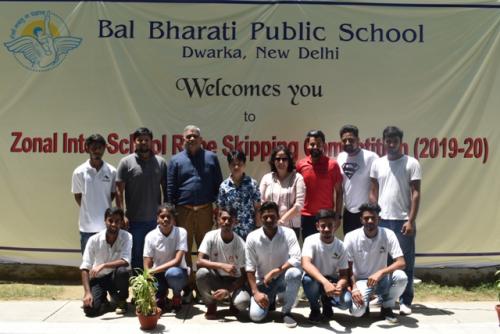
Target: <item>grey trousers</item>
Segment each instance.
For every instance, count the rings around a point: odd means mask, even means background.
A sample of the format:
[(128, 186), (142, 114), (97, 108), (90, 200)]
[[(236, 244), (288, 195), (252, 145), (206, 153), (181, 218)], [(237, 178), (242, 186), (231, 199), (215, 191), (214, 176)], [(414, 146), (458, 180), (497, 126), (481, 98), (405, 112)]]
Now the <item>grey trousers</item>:
[[(212, 292), (221, 289), (229, 289), (238, 278), (219, 275), (215, 270), (204, 268), (199, 268), (196, 273), (196, 283), (201, 297), (205, 304), (212, 304), (217, 301), (212, 296)], [(231, 294), (231, 299), (233, 304), (238, 310), (242, 311), (248, 308), (250, 301), (250, 293), (244, 288), (236, 290)]]

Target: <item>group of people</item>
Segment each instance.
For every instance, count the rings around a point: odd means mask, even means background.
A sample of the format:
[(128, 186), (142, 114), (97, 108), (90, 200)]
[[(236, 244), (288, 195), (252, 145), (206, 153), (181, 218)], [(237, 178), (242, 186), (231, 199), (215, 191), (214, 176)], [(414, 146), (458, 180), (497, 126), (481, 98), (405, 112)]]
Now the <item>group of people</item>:
[[(223, 181), (217, 154), (203, 148), (200, 128), (190, 125), (183, 130), (184, 150), (172, 157), (169, 163), (152, 152), (153, 133), (145, 127), (134, 131), (135, 153), (123, 158), (116, 169), (102, 160), (107, 144), (101, 135), (90, 135), (85, 142), (90, 158), (73, 172), (72, 191), (80, 208), (80, 241), (83, 260), (81, 265), (85, 313), (90, 316), (101, 314), (112, 305), (118, 314), (126, 312), (130, 268), (148, 268), (158, 281), (157, 304), (164, 310), (178, 310), (183, 302), (189, 302), (194, 290), (207, 306), (206, 319), (217, 319), (217, 302), (229, 299), (230, 311), (235, 314), (247, 310), (252, 321), (262, 321), (276, 306), (277, 295), (282, 303), (283, 322), (290, 328), (297, 325), (292, 312), (301, 284), (310, 306), (309, 321), (316, 322), (331, 319), (334, 307), (347, 310), (356, 318), (368, 313), (370, 301), (375, 297), (381, 305), (381, 316), (391, 322), (398, 321), (393, 309), (397, 300), (401, 316), (411, 314), (416, 225), (420, 196), (421, 169), (417, 160), (401, 153), (403, 131), (391, 125), (382, 131), (386, 155), (382, 157), (360, 147), (358, 128), (348, 124), (339, 129), (343, 150), (335, 160), (325, 155), (325, 134), (317, 129), (306, 134), (307, 156), (295, 163), (292, 152), (285, 146), (277, 145), (270, 157), (270, 172), (262, 177), (260, 184), (245, 173), (246, 155), (240, 151), (229, 152), (226, 157), (231, 175)], [(344, 241), (334, 236), (343, 221)], [(192, 262), (193, 240), (197, 247), (196, 266)], [(173, 296), (167, 300), (168, 288)], [(116, 196), (116, 208), (111, 205)], [(215, 216), (217, 229), (213, 229)]]

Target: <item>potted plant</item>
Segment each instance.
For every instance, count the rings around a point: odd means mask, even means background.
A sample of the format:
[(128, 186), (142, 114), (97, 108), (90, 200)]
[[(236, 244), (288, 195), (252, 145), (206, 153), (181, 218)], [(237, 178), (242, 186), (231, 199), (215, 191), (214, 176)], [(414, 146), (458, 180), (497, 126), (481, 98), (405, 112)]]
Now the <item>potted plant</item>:
[[(496, 279), (495, 284), (495, 288), (497, 292), (497, 298), (500, 303), (500, 270), (497, 270), (495, 274)], [(496, 310), (499, 322), (499, 327), (500, 325), (500, 304), (497, 304), (495, 308), (496, 308)]]
[(141, 325), (141, 329), (147, 330), (155, 328), (161, 315), (161, 309), (157, 307), (155, 294), (157, 289), (155, 277), (146, 269), (143, 270), (137, 269), (137, 275), (130, 278), (130, 284), (136, 309), (136, 314)]

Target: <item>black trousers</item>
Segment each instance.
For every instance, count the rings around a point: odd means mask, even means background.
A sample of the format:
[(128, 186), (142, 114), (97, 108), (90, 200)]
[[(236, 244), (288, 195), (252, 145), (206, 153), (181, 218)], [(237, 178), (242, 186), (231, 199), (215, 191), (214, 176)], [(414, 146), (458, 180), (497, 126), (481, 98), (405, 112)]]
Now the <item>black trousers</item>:
[(108, 291), (111, 297), (111, 298), (117, 302), (124, 302), (128, 297), (128, 283), (130, 275), (129, 269), (125, 267), (119, 267), (109, 274), (101, 277), (91, 279), (90, 282), (91, 293), (93, 298), (93, 305), (90, 307), (84, 307), (84, 311), (87, 316), (97, 316), (103, 313), (105, 307), (108, 303), (107, 296)]

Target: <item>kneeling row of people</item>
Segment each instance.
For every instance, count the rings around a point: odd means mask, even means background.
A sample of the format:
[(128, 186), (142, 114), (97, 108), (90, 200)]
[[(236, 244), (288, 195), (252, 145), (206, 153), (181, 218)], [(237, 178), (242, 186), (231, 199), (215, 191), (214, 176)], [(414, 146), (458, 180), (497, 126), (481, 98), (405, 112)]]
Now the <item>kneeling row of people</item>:
[[(235, 213), (220, 207), (218, 213), (218, 229), (208, 232), (199, 248), (196, 277), (197, 289), (207, 308), (205, 318), (217, 319), (217, 302), (230, 299), (230, 312), (236, 313), (249, 308), (249, 316), (254, 321), (261, 321), (274, 309), (277, 294), (283, 295), (282, 311), (283, 321), (289, 328), (298, 325), (291, 312), (301, 283), (310, 306), (309, 320), (313, 322), (330, 319), (334, 313), (332, 307), (348, 310), (357, 318), (366, 313), (371, 296), (377, 295), (381, 302), (381, 316), (392, 322), (398, 321), (392, 310), (395, 303), (406, 287), (407, 277), (403, 271), (405, 264), (402, 252), (395, 234), (389, 230), (378, 226), (380, 207), (376, 204), (366, 203), (360, 207), (362, 227), (347, 234), (343, 242), (335, 237), (335, 212), (326, 209), (318, 211), (316, 228), (320, 232), (306, 238), (301, 252), (294, 230), (278, 225), (279, 209), (275, 202), (264, 202), (259, 210), (262, 226), (249, 234), (246, 242), (232, 231), (236, 222)], [(125, 313), (128, 294), (129, 267), (132, 239), (129, 233), (120, 229), (124, 217), (123, 210), (111, 207), (105, 214), (106, 229), (90, 238), (85, 250), (81, 267), (84, 292), (84, 311), (89, 316), (99, 315), (107, 304), (107, 293), (109, 292), (117, 313)], [(149, 269), (157, 278), (158, 288), (156, 297), (158, 306), (166, 310), (168, 304), (172, 309), (177, 310), (181, 307), (181, 293), (188, 283), (190, 274), (184, 258), (187, 252), (186, 231), (175, 224), (175, 209), (167, 203), (159, 207), (157, 218), (158, 227), (146, 236), (144, 251), (144, 267)], [(172, 289), (172, 300), (167, 304), (167, 289)], [(389, 257), (393, 259), (392, 264), (387, 265)]]

